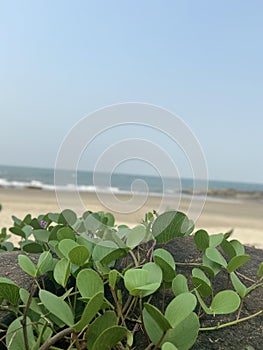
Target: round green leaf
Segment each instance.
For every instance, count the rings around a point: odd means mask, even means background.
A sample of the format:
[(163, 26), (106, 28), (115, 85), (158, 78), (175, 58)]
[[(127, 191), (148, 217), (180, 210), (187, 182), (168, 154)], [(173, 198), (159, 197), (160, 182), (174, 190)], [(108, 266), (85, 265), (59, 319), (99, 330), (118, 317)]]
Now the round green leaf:
[(74, 323), (74, 317), (72, 312), (68, 304), (63, 300), (57, 296), (47, 291), (42, 289), (39, 293), (39, 297), (41, 301), (48, 311), (54, 315), (64, 323), (69, 326), (72, 327)]
[(175, 328), (187, 317), (193, 312), (196, 306), (197, 302), (196, 298), (193, 294), (189, 293), (185, 293), (179, 295), (172, 300), (167, 307), (165, 312), (165, 316), (172, 326), (174, 328)]
[(209, 236), (209, 245), (211, 248), (215, 248), (219, 246), (222, 242), (224, 239), (224, 234), (220, 233), (221, 234), (214, 234)]
[(153, 320), (157, 323), (160, 328), (163, 332), (168, 330), (168, 329), (172, 328), (169, 322), (165, 317), (160, 311), (159, 309), (158, 309), (154, 306), (148, 303), (145, 303), (144, 306), (145, 309)]
[(171, 281), (174, 279), (175, 275), (175, 264), (173, 256), (166, 250), (161, 248), (160, 249), (156, 249), (153, 254), (153, 258), (155, 263), (161, 267), (163, 274), (163, 279), (166, 281)]
[(198, 249), (202, 251), (208, 248), (209, 246), (209, 236), (206, 230), (200, 230), (195, 233), (194, 238), (195, 243)]
[(79, 245), (74, 241), (70, 239), (64, 239), (59, 242), (58, 247), (59, 251), (63, 254), (64, 257), (68, 258), (68, 254), (74, 247), (78, 247)]
[(227, 266), (227, 262), (226, 261), (220, 252), (215, 248), (207, 248), (205, 253), (206, 255), (209, 259), (217, 264), (222, 266), (225, 267)]
[(210, 309), (213, 314), (228, 314), (232, 313), (236, 311), (240, 305), (240, 299), (237, 293), (233, 291), (229, 290), (225, 290), (218, 293), (213, 299), (211, 304)]
[(175, 296), (177, 296), (180, 294), (186, 293), (189, 292), (188, 284), (187, 280), (185, 276), (181, 274), (178, 274), (174, 279), (172, 283), (172, 289)]
[(64, 224), (66, 224), (72, 226), (76, 223), (77, 219), (77, 216), (75, 212), (69, 209), (64, 209), (60, 215), (59, 219), (59, 223)]
[(96, 318), (89, 326), (87, 331), (85, 335), (85, 337), (87, 340), (87, 347), (88, 349), (92, 349), (92, 347), (96, 340), (103, 331), (113, 326), (117, 325), (117, 317), (114, 311), (106, 311), (104, 314)]
[(97, 272), (91, 269), (83, 269), (78, 273), (76, 281), (78, 289), (80, 293), (83, 298), (91, 298), (96, 294), (100, 292), (104, 293), (104, 286), (103, 282), (101, 278)]
[(198, 290), (200, 294), (204, 297), (207, 297), (211, 295), (212, 293), (212, 289), (210, 280), (207, 277), (203, 271), (197, 268), (194, 268), (192, 271), (192, 280), (194, 285)]
[(233, 271), (232, 273), (230, 273), (231, 282), (232, 282), (234, 288), (241, 298), (244, 298), (249, 291), (249, 290), (240, 280)]
[(228, 272), (230, 273), (234, 271), (246, 263), (250, 258), (250, 256), (248, 255), (239, 255), (241, 256), (237, 256), (233, 257), (226, 267)]
[(126, 288), (132, 296), (136, 296), (140, 295), (140, 296), (144, 297), (153, 293), (160, 287), (162, 280), (162, 271), (160, 267), (154, 263), (147, 263), (140, 270), (139, 268), (127, 270), (124, 276), (124, 283)]
[(101, 350), (102, 348), (102, 343), (103, 345), (103, 350), (111, 350), (119, 342), (125, 338), (127, 334), (127, 330), (125, 327), (117, 326), (113, 326), (109, 328), (108, 328), (102, 332), (96, 340), (91, 350)]
[(161, 350), (178, 350), (178, 348), (176, 346), (169, 342), (165, 342), (162, 346)]
[(158, 243), (166, 243), (173, 239), (177, 237), (182, 237), (188, 235), (193, 232), (194, 226), (193, 222), (188, 219), (186, 215), (180, 212), (176, 211), (167, 211), (157, 217), (153, 224), (152, 229), (153, 236), (154, 236)]
[(100, 309), (102, 305), (104, 298), (104, 293), (100, 292), (99, 292), (93, 296), (88, 302), (83, 312), (82, 311), (81, 319), (72, 327), (78, 332), (79, 332), (83, 330), (90, 322), (96, 315), (97, 313)]
[(78, 266), (83, 266), (87, 261), (90, 255), (89, 250), (83, 245), (79, 245), (70, 250), (68, 254), (68, 257), (72, 264), (74, 264)]
[(193, 346), (197, 339), (200, 326), (198, 316), (193, 312), (181, 322), (174, 328), (173, 329), (169, 329), (166, 334), (162, 343), (163, 344), (167, 342), (171, 343), (179, 350), (186, 350), (191, 349), (192, 345)]
[(136, 226), (128, 231), (127, 237), (126, 244), (129, 248), (133, 249), (139, 245), (144, 239), (146, 234), (146, 230), (145, 226), (141, 225)]
[(242, 244), (237, 240), (231, 240), (230, 242), (235, 251), (236, 254), (234, 255), (244, 255), (245, 253), (245, 249), (243, 244)]
[(236, 256), (236, 252), (232, 244), (226, 239), (224, 239), (221, 244), (221, 247), (227, 256), (231, 259), (235, 256)]
[(44, 229), (36, 229), (38, 230), (33, 230), (33, 236), (34, 236), (36, 241), (44, 243), (47, 243), (49, 239), (50, 232)]
[(70, 275), (70, 263), (68, 259), (64, 258), (62, 258), (62, 259), (58, 261), (54, 269), (54, 271), (53, 273), (55, 281), (64, 288), (67, 284), (68, 279)]
[(53, 258), (50, 252), (48, 251), (44, 251), (39, 257), (37, 265), (37, 275), (43, 275), (47, 272), (52, 270), (53, 268)]
[(62, 227), (60, 228), (59, 228), (56, 234), (57, 235), (57, 239), (60, 241), (64, 239), (69, 239), (75, 241), (76, 237), (74, 233), (74, 232), (71, 227)]
[(37, 273), (37, 268), (33, 262), (27, 256), (23, 255), (19, 255), (18, 257), (18, 261), (19, 265), (21, 268), (23, 270), (28, 274), (33, 277), (35, 277)]
[(23, 242), (20, 245), (22, 250), (28, 253), (33, 253), (37, 254), (43, 252), (43, 248), (41, 244), (31, 241), (28, 240)]
[(19, 300), (19, 287), (11, 280), (7, 278), (1, 277), (0, 280), (0, 299), (3, 299), (13, 305), (17, 305)]

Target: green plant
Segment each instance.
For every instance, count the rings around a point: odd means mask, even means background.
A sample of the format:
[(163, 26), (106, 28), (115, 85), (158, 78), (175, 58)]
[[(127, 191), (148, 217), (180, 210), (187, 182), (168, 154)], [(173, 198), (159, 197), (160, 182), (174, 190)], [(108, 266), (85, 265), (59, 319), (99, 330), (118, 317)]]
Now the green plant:
[[(201, 331), (211, 331), (239, 323), (263, 313), (263, 310), (242, 319), (240, 314), (244, 299), (253, 290), (262, 285), (263, 263), (259, 267), (256, 282), (247, 287), (241, 282), (242, 277), (237, 270), (249, 260), (242, 244), (235, 240), (231, 240), (231, 233), (210, 236), (203, 229), (194, 233), (194, 241), (200, 253), (195, 261), (176, 262), (171, 254), (165, 248), (167, 243), (175, 238), (182, 239), (194, 232), (194, 224), (181, 212), (169, 211), (159, 215), (155, 213), (147, 213), (142, 224), (132, 228), (123, 225), (117, 226), (113, 214), (101, 212), (85, 212), (80, 218), (69, 209), (59, 213), (50, 213), (33, 218), (28, 214), (23, 220), (13, 217), (14, 225), (9, 231), (21, 238), (19, 246), (25, 253), (39, 253), (38, 262), (34, 264), (27, 255), (18, 255), (19, 266), (34, 279), (34, 283), (30, 292), (20, 288), (8, 278), (0, 278), (0, 309), (15, 314), (15, 320), (1, 332), (1, 340), (10, 350), (23, 349), (77, 349), (100, 350), (103, 343), (103, 349), (132, 349), (136, 332), (141, 331), (148, 344), (146, 349), (179, 350), (191, 349)], [(236, 319), (226, 324), (220, 324), (220, 319), (215, 318), (215, 325), (201, 329), (199, 319), (202, 314), (217, 315), (236, 313)], [(222, 270), (226, 271), (233, 288), (220, 291), (216, 294), (213, 287), (214, 281)], [(176, 273), (176, 268), (184, 263), (192, 269), (190, 282), (184, 275)], [(6, 232), (4, 228), (1, 244), (2, 251), (17, 249), (8, 245)], [(152, 304), (153, 296), (159, 293), (162, 301), (160, 307)], [(46, 289), (46, 276), (53, 285), (53, 291)], [(164, 299), (170, 294), (170, 302), (165, 306)]]

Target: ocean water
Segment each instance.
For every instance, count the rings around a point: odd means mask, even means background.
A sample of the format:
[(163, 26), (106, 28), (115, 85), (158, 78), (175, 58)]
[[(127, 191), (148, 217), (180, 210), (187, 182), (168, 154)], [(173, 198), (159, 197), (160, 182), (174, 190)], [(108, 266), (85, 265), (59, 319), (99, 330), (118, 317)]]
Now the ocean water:
[[(59, 178), (56, 183), (56, 189), (66, 190), (69, 191), (77, 188), (80, 191), (97, 192), (129, 193), (132, 191), (136, 193), (148, 192), (152, 194), (160, 194), (172, 195), (180, 192), (190, 194), (193, 190), (199, 192), (201, 196), (206, 190), (205, 182), (201, 181), (194, 181), (191, 179), (162, 178), (158, 177), (141, 175), (113, 174), (112, 175), (101, 173), (94, 174), (88, 171), (61, 171)], [(46, 190), (55, 190), (54, 177), (54, 169), (8, 166), (0, 165), (0, 187), (7, 188), (32, 188)], [(246, 192), (263, 193), (263, 184), (233, 182), (221, 181), (215, 181), (211, 180), (208, 187), (210, 192), (214, 195), (216, 191), (222, 192), (233, 191), (239, 193)]]

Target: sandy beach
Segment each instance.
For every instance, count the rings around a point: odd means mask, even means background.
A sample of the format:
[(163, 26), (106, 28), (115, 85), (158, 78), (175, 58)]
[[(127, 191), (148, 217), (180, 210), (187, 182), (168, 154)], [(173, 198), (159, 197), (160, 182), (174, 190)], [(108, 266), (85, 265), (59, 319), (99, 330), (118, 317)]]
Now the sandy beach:
[[(224, 199), (208, 198), (206, 201), (200, 216), (196, 221), (196, 229), (202, 228), (208, 231), (208, 233), (224, 233), (230, 229), (234, 229), (234, 233), (233, 238), (239, 239), (242, 243), (255, 246), (259, 248), (263, 248), (263, 205), (262, 201), (242, 199)], [(0, 228), (5, 227), (9, 228), (12, 224), (12, 215), (22, 218), (29, 213), (36, 216), (50, 212), (57, 212), (61, 209), (57, 202), (56, 194), (51, 191), (47, 191), (32, 189), (10, 189), (0, 188), (0, 202), (3, 208), (0, 214)], [(115, 216), (118, 224), (123, 223), (134, 226), (142, 221), (144, 215), (147, 211), (158, 210), (160, 207), (160, 197), (156, 196), (149, 196), (145, 198), (138, 196), (132, 199), (129, 195), (118, 195), (118, 200), (117, 205), (111, 205), (112, 196), (105, 194), (99, 198), (95, 193), (81, 193), (81, 199), (86, 210), (97, 211), (101, 210), (106, 211), (111, 211)], [(178, 209), (186, 213), (189, 207), (190, 199), (186, 198), (182, 198), (178, 206), (178, 200), (172, 197), (164, 198), (162, 208), (169, 209)], [(71, 209), (72, 197), (72, 193), (66, 193), (63, 199), (63, 204)], [(195, 205), (198, 212), (203, 201), (195, 198)], [(17, 237), (12, 237), (12, 241), (16, 242)]]

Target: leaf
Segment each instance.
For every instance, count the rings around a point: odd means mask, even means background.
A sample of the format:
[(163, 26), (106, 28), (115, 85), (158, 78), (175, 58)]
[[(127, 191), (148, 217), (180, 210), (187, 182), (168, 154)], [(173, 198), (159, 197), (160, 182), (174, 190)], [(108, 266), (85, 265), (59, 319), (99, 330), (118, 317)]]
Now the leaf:
[[(20, 316), (9, 325), (6, 336), (6, 344), (8, 349), (11, 350), (26, 350), (23, 332), (23, 329), (21, 323), (23, 316)], [(26, 320), (27, 333), (29, 349), (33, 349), (35, 345), (35, 338), (34, 338), (32, 322), (28, 316)]]
[(258, 269), (257, 274), (258, 279), (261, 279), (263, 275), (263, 262), (261, 262)]
[(171, 343), (179, 350), (188, 350), (193, 346), (197, 339), (200, 326), (198, 316), (193, 312), (187, 317), (176, 327), (167, 331), (167, 333), (164, 338), (163, 343), (163, 344), (167, 342)]
[(83, 269), (78, 273), (76, 281), (77, 286), (80, 293), (82, 297), (87, 298), (91, 298), (96, 294), (100, 292), (104, 293), (104, 286), (103, 282), (101, 278), (97, 272), (91, 269)]
[(232, 281), (233, 286), (236, 291), (240, 296), (242, 298), (244, 298), (247, 294), (248, 293), (248, 289), (240, 280), (233, 271), (231, 274), (230, 272), (231, 283)]
[(100, 261), (109, 254), (113, 251), (119, 248), (117, 244), (114, 242), (107, 240), (106, 241), (102, 241), (95, 245), (92, 255), (94, 261)]
[(53, 268), (53, 259), (51, 253), (48, 251), (44, 251), (39, 257), (37, 265), (37, 275), (43, 275), (47, 272), (52, 270)]
[(205, 253), (208, 258), (212, 261), (224, 267), (228, 266), (226, 261), (220, 252), (215, 248), (207, 248)]
[(23, 232), (25, 233), (26, 239), (30, 236), (33, 230), (32, 226), (28, 225), (25, 225), (22, 229)]
[(194, 238), (195, 243), (198, 249), (202, 251), (209, 247), (209, 236), (206, 230), (200, 230), (195, 233)]
[(173, 239), (177, 237), (182, 237), (188, 235), (193, 232), (194, 226), (193, 222), (188, 219), (186, 215), (180, 212), (176, 211), (168, 211), (158, 216), (154, 222), (152, 227), (152, 231), (153, 235), (158, 243), (166, 243)]
[(227, 256), (231, 259), (235, 256), (236, 256), (236, 252), (233, 246), (230, 242), (225, 239), (224, 239), (221, 244), (221, 247)]
[(62, 227), (58, 229), (57, 234), (57, 238), (60, 242), (61, 241), (64, 239), (69, 239), (73, 241), (75, 241), (76, 237), (72, 228), (65, 226), (67, 227)]
[(73, 325), (73, 327), (77, 332), (81, 332), (90, 322), (96, 315), (97, 313), (100, 309), (102, 305), (104, 298), (104, 293), (100, 292), (99, 292), (93, 296), (88, 302), (83, 312), (82, 313), (81, 318), (77, 323)]
[(250, 258), (250, 256), (248, 255), (239, 255), (241, 256), (237, 256), (233, 257), (226, 267), (228, 272), (230, 273), (234, 271), (246, 263)]
[(35, 240), (39, 242), (43, 242), (47, 243), (49, 239), (50, 232), (44, 229), (36, 229), (38, 230), (34, 230), (32, 231), (34, 238), (35, 236)]
[(63, 254), (64, 257), (68, 258), (68, 254), (74, 247), (78, 247), (79, 245), (74, 241), (70, 239), (64, 239), (59, 242), (58, 247), (59, 251)]
[(66, 287), (68, 279), (70, 275), (70, 263), (68, 259), (64, 258), (62, 258), (62, 259), (58, 261), (54, 269), (54, 271), (53, 273), (55, 281), (64, 288)]
[(174, 298), (168, 305), (165, 312), (165, 316), (170, 323), (172, 327), (172, 328), (176, 328), (182, 321), (192, 313), (196, 306), (197, 302), (196, 298), (193, 294), (189, 293), (183, 293)]
[(77, 216), (75, 212), (69, 209), (64, 209), (66, 210), (63, 210), (59, 217), (59, 223), (64, 224), (66, 224), (72, 226), (76, 223), (77, 219)]
[(214, 248), (215, 248), (221, 244), (224, 239), (224, 234), (221, 233), (219, 234), (210, 235), (209, 240), (209, 247)]
[(109, 212), (105, 213), (104, 214), (104, 218), (106, 218), (107, 219), (106, 224), (108, 226), (113, 227), (115, 223), (115, 219), (112, 213), (107, 213)]
[(121, 259), (127, 256), (128, 250), (129, 249), (127, 249), (118, 248), (110, 252), (101, 259), (100, 263), (103, 264), (108, 265), (112, 262), (118, 259)]
[(176, 346), (169, 342), (165, 342), (162, 346), (161, 350), (178, 350), (178, 348)]
[(175, 296), (177, 296), (181, 294), (189, 292), (189, 290), (187, 280), (185, 276), (181, 274), (178, 274), (174, 279), (172, 283), (172, 289)]
[(146, 263), (141, 269), (137, 268), (128, 270), (125, 272), (124, 279), (124, 283), (126, 288), (132, 296), (136, 296), (140, 295), (140, 296), (144, 297), (154, 293), (160, 286), (162, 281), (162, 270), (157, 264), (153, 263)]
[(129, 231), (128, 232), (127, 237), (126, 244), (129, 248), (133, 249), (139, 245), (144, 239), (146, 235), (146, 230), (145, 226), (141, 225), (137, 225), (139, 226), (136, 226)]
[[(43, 313), (42, 309), (41, 308), (38, 304), (37, 301), (39, 299), (35, 298), (32, 298), (30, 304), (29, 309), (36, 313), (37, 314), (42, 315)], [(20, 288), (19, 292), (20, 298), (24, 304), (25, 305), (27, 304), (30, 294), (28, 291), (22, 288)]]
[(173, 256), (166, 250), (161, 248), (160, 249), (156, 249), (153, 254), (153, 258), (155, 263), (161, 267), (163, 274), (163, 279), (166, 281), (171, 281), (174, 279), (175, 275), (175, 264)]
[(81, 245), (75, 247), (69, 251), (68, 256), (72, 264), (74, 264), (78, 266), (83, 266), (88, 260), (90, 255), (89, 251), (85, 246)]
[(74, 323), (74, 317), (72, 312), (68, 304), (60, 298), (57, 296), (47, 291), (42, 289), (39, 293), (39, 297), (41, 301), (48, 311), (54, 315), (64, 323), (69, 326), (72, 327)]
[(233, 291), (229, 290), (224, 290), (215, 295), (213, 299), (211, 304), (210, 309), (213, 314), (229, 314), (235, 312), (238, 308), (240, 304), (240, 299), (237, 293)]
[(26, 239), (26, 235), (21, 228), (17, 227), (11, 227), (9, 230), (10, 232), (16, 235), (20, 236), (25, 239)]
[(96, 318), (89, 326), (87, 332), (86, 331), (85, 337), (87, 340), (87, 347), (88, 349), (92, 349), (92, 347), (96, 340), (103, 331), (113, 326), (117, 325), (117, 317), (114, 311), (106, 311), (104, 314)]
[(1, 277), (0, 278), (0, 299), (3, 299), (13, 305), (17, 305), (19, 300), (19, 287), (11, 280), (7, 278)]
[(245, 249), (243, 245), (244, 244), (242, 244), (237, 240), (231, 240), (230, 242), (235, 251), (236, 255), (244, 255), (245, 253)]
[(37, 268), (33, 262), (25, 255), (19, 255), (18, 257), (18, 261), (20, 268), (26, 272), (28, 274), (33, 277), (36, 277), (37, 272)]
[(203, 271), (197, 268), (194, 268), (192, 271), (192, 280), (194, 285), (198, 290), (200, 294), (204, 297), (207, 297), (211, 295), (212, 293), (212, 289), (210, 280), (207, 277)]
[(25, 241), (26, 242), (22, 242), (24, 243), (20, 245), (22, 250), (28, 253), (34, 253), (36, 254), (41, 253), (43, 252), (43, 248), (41, 244), (34, 242)]
[(211, 277), (213, 277), (217, 275), (221, 270), (221, 265), (218, 264), (211, 260), (207, 257), (206, 253), (204, 253), (202, 258), (203, 264), (201, 267), (201, 268), (205, 268), (206, 272), (208, 272)]
[(158, 327), (162, 330), (162, 332), (166, 331), (171, 328), (172, 328), (169, 322), (163, 314), (154, 306), (148, 303), (144, 303), (144, 313), (147, 312), (153, 320), (153, 321), (157, 323)]
[(103, 343), (103, 350), (110, 350), (119, 342), (125, 338), (127, 334), (127, 330), (125, 327), (117, 326), (113, 326), (109, 328), (108, 328), (101, 333), (96, 340), (91, 350), (101, 350), (102, 348), (101, 347)]

